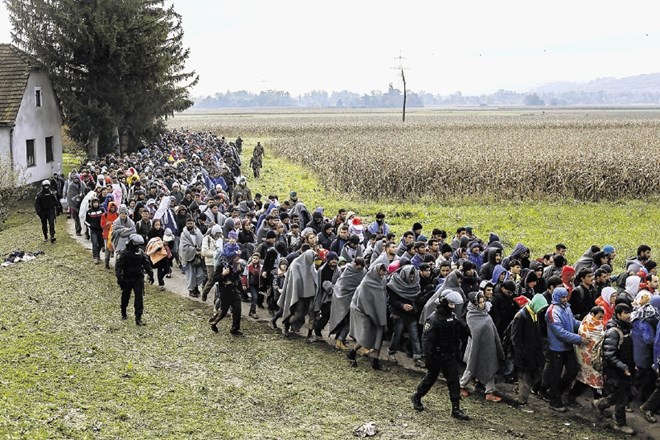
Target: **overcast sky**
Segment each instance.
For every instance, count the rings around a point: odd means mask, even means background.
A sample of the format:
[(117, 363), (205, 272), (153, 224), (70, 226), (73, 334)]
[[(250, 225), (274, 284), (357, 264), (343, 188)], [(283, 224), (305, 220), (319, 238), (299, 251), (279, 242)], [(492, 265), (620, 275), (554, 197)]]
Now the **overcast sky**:
[[(399, 55), (403, 58), (409, 90), (446, 94), (459, 90), (466, 94), (491, 93), (501, 88), (522, 91), (551, 81), (586, 81), (600, 77), (620, 77), (660, 71), (660, 4), (652, 0), (606, 1), (579, 0), (529, 1), (491, 1), (473, 0), (469, 2), (340, 0), (329, 2), (286, 0), (275, 1), (237, 0), (174, 0), (175, 9), (183, 16), (186, 45), (192, 49), (188, 67), (200, 74), (200, 81), (193, 91), (193, 96), (210, 95), (220, 91), (279, 89), (297, 94), (312, 90), (348, 90), (360, 93), (387, 89), (389, 82), (400, 88)], [(0, 2), (0, 42), (10, 42), (8, 17), (4, 4)]]

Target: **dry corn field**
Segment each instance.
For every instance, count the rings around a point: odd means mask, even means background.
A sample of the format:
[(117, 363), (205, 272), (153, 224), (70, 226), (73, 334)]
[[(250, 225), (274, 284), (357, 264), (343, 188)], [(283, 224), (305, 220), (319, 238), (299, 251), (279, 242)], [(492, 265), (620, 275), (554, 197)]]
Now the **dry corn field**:
[(412, 112), (404, 125), (396, 113), (350, 112), (323, 113), (305, 112), (181, 115), (172, 121), (170, 126), (211, 131), (233, 138), (238, 135), (267, 139), (266, 150), (315, 170), (327, 186), (343, 191), (354, 192), (368, 199), (429, 197), (440, 200), (444, 198), (513, 199), (573, 199), (587, 201), (648, 198), (660, 194), (660, 113), (652, 111), (585, 111), (523, 112)]

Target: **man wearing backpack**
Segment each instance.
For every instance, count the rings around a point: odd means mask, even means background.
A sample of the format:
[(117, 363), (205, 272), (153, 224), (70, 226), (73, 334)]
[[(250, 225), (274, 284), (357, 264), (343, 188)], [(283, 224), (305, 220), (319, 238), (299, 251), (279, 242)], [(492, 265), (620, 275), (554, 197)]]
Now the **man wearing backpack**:
[(610, 406), (615, 405), (612, 428), (624, 434), (630, 435), (634, 433), (633, 429), (626, 425), (626, 413), (625, 408), (627, 404), (632, 381), (632, 373), (635, 367), (633, 356), (633, 344), (630, 337), (631, 327), (631, 307), (622, 303), (615, 307), (613, 318), (608, 322), (602, 349), (603, 362), (604, 388), (606, 397), (592, 401), (598, 420), (602, 419), (603, 411)]
[(561, 395), (571, 384), (577, 375), (578, 371), (578, 365), (573, 345), (579, 345), (587, 342), (587, 338), (576, 334), (581, 322), (574, 318), (568, 300), (568, 290), (563, 287), (556, 287), (552, 295), (552, 304), (546, 312), (546, 322), (549, 348), (544, 370), (542, 388), (540, 393), (543, 398), (550, 401), (550, 408), (558, 412), (565, 412), (567, 408), (563, 406)]

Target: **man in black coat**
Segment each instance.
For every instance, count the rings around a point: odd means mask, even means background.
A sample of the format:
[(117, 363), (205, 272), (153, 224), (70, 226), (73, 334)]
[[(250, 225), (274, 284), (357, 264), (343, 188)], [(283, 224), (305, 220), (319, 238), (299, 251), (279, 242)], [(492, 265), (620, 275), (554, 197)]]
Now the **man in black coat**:
[(42, 231), (44, 238), (44, 242), (48, 242), (48, 232), (50, 232), (50, 240), (52, 244), (56, 241), (55, 232), (55, 217), (62, 212), (62, 206), (58, 198), (51, 190), (50, 181), (45, 179), (42, 183), (42, 189), (37, 195), (35, 199), (35, 209), (37, 214), (40, 218), (42, 227)]
[(630, 435), (634, 433), (633, 429), (626, 425), (626, 413), (625, 408), (627, 404), (632, 382), (632, 373), (635, 369), (632, 340), (630, 336), (631, 328), (631, 308), (626, 304), (622, 303), (615, 306), (614, 317), (608, 322), (602, 349), (603, 361), (604, 390), (606, 397), (599, 399), (595, 399), (592, 403), (599, 421), (602, 417), (603, 410), (614, 404), (614, 417), (612, 428), (617, 431)]
[(219, 284), (219, 288), (216, 294), (215, 306), (217, 311), (209, 321), (212, 331), (218, 333), (218, 329), (217, 324), (227, 315), (230, 308), (232, 315), (232, 324), (230, 330), (230, 334), (237, 336), (243, 336), (243, 332), (240, 330), (241, 310), (241, 298), (238, 287), (241, 283), (241, 276), (243, 269), (238, 260), (240, 257), (237, 252), (225, 248), (219, 264), (214, 273), (214, 281)]
[(141, 326), (146, 324), (142, 321), (143, 307), (144, 275), (146, 272), (150, 284), (154, 284), (154, 279), (150, 259), (140, 247), (144, 243), (144, 239), (138, 234), (131, 234), (124, 250), (120, 252), (117, 258), (115, 266), (115, 271), (118, 285), (122, 288), (121, 305), (122, 320), (126, 320), (128, 303), (132, 289), (134, 293), (134, 299), (135, 319), (136, 325)]
[(438, 305), (435, 312), (430, 315), (426, 321), (424, 327), (422, 341), (426, 362), (427, 373), (418, 386), (417, 390), (411, 397), (413, 408), (419, 411), (425, 410), (421, 401), (422, 397), (427, 394), (437, 379), (441, 370), (446, 380), (452, 405), (452, 417), (462, 420), (467, 420), (468, 416), (460, 409), (460, 390), (458, 366), (458, 356), (460, 352), (460, 324), (453, 310), (456, 304), (463, 304), (463, 297), (455, 291), (450, 291), (446, 296), (439, 298)]
[(512, 322), (511, 333), (511, 341), (513, 348), (514, 365), (519, 370), (519, 383), (518, 387), (519, 397), (518, 402), (522, 405), (526, 404), (532, 387), (540, 381), (542, 372), (545, 362), (542, 336), (538, 318), (549, 305), (543, 294), (536, 294), (529, 303), (516, 314)]
[(569, 300), (575, 318), (581, 321), (590, 311), (594, 307), (596, 298), (596, 292), (593, 283), (593, 273), (590, 268), (583, 268), (576, 274), (576, 283), (580, 284), (572, 291)]

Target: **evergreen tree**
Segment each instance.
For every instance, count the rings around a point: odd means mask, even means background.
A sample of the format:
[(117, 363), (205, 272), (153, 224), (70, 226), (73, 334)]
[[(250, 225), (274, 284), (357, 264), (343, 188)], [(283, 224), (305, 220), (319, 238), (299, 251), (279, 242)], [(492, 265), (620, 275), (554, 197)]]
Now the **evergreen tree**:
[(69, 133), (73, 139), (86, 146), (89, 158), (97, 158), (99, 151), (99, 139), (103, 140), (101, 152), (126, 150), (129, 145), (137, 147), (139, 141), (162, 128), (164, 118), (192, 106), (188, 91), (198, 80), (196, 73), (185, 71), (185, 62), (189, 55), (189, 49), (182, 47), (183, 30), (180, 17), (171, 6), (166, 8), (163, 0), (5, 0), (13, 29), (12, 38), (15, 44), (41, 61), (48, 71), (61, 103)]

